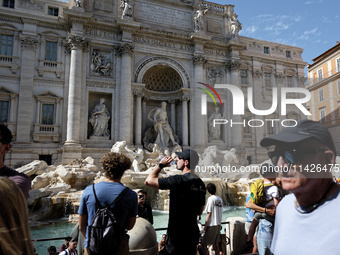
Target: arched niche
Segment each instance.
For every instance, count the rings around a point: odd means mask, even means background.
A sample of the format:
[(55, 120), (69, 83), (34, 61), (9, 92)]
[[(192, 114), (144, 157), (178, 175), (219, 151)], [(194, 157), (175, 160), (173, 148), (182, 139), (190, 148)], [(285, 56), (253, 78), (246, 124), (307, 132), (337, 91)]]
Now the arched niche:
[[(154, 74), (158, 69), (162, 74), (164, 78), (166, 73), (171, 77), (172, 75), (175, 79), (175, 81), (181, 82), (181, 88), (190, 88), (190, 79), (188, 74), (184, 67), (176, 61), (170, 58), (164, 57), (151, 57), (141, 61), (141, 62), (137, 67), (135, 72), (134, 79), (136, 83), (144, 83), (145, 79), (156, 80), (162, 77)], [(171, 82), (166, 80), (167, 84), (165, 87), (156, 87), (161, 93), (160, 89), (169, 89)], [(170, 91), (166, 90), (164, 91)], [(176, 87), (178, 86), (173, 86)], [(173, 91), (175, 90), (170, 90)]]

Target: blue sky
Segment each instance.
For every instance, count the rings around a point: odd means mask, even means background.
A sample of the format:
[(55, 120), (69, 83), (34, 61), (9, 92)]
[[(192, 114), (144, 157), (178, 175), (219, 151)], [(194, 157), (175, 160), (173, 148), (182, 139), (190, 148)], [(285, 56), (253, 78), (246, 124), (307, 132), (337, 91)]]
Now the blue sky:
[(312, 59), (316, 57), (335, 45), (337, 41), (340, 41), (340, 0), (286, 0), (280, 1), (258, 0), (214, 0), (210, 2), (222, 4), (230, 4), (235, 5), (234, 10), (243, 26), (239, 35), (260, 39), (301, 47), (305, 50), (302, 55), (303, 60), (309, 64), (313, 63)]

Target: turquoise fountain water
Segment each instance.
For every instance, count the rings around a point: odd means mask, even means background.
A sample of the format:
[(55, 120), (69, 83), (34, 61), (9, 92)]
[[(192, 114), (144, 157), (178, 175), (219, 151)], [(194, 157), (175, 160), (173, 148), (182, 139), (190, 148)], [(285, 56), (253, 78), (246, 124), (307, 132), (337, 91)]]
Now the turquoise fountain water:
[[(52, 223), (48, 224), (38, 227), (31, 227), (31, 234), (32, 240), (46, 238), (53, 238), (67, 236), (71, 233), (76, 224), (72, 223), (68, 223), (65, 218)], [(55, 240), (53, 241), (48, 241), (34, 242), (34, 244), (37, 254), (41, 255), (48, 254), (47, 249), (50, 246), (56, 246), (58, 252), (60, 245), (64, 243), (64, 240)], [(240, 207), (228, 206), (224, 208), (222, 221), (226, 221), (227, 217), (244, 217), (245, 213), (245, 207)], [(168, 212), (157, 211), (153, 211), (154, 219), (154, 225), (153, 225), (155, 229), (160, 228), (166, 228), (168, 221)], [(157, 237), (157, 241), (160, 241), (162, 234), (166, 233), (166, 230), (162, 230), (160, 231), (156, 231)], [(205, 215), (203, 213), (201, 223), (205, 223)]]

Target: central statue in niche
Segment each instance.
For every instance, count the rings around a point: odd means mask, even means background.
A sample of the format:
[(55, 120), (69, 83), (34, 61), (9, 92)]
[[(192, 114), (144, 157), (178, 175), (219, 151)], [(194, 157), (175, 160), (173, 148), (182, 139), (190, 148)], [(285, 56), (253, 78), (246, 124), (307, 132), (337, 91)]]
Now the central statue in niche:
[(101, 137), (107, 137), (111, 134), (108, 128), (108, 123), (110, 118), (110, 114), (105, 104), (104, 105), (105, 100), (104, 98), (100, 98), (99, 102), (92, 111), (90, 115), (89, 121), (93, 127), (93, 132), (92, 136)]
[(146, 131), (145, 135), (143, 140), (145, 148), (152, 150), (155, 143), (161, 148), (168, 148), (178, 146), (178, 137), (174, 133), (168, 121), (167, 113), (166, 108), (166, 102), (162, 102), (161, 107), (152, 109), (148, 115), (148, 119), (153, 122), (154, 126)]

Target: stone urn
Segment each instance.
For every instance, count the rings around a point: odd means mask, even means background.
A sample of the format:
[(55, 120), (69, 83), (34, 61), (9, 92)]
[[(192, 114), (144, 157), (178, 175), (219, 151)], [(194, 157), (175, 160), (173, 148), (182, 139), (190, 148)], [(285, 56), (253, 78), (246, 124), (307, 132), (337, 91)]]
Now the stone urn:
[(153, 227), (150, 222), (143, 218), (138, 217), (136, 220), (135, 226), (127, 233), (130, 235), (129, 246), (130, 250), (129, 254), (140, 255), (153, 255), (158, 254), (158, 246), (155, 229)]

